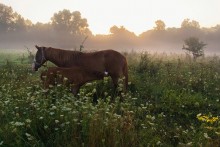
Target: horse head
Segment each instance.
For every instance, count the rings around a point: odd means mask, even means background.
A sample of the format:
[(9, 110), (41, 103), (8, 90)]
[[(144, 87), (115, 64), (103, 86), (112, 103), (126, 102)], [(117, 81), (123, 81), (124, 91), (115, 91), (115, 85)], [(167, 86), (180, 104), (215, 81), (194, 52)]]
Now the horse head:
[(45, 57), (45, 51), (46, 47), (40, 47), (36, 45), (34, 46), (38, 49), (37, 50), (34, 60), (34, 61), (32, 65), (32, 69), (33, 71), (37, 71), (47, 60)]

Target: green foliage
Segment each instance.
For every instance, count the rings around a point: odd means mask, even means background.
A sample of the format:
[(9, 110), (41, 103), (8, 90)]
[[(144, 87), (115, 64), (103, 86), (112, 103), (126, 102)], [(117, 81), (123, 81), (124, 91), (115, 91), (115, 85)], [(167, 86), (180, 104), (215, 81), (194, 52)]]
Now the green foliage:
[[(218, 119), (220, 106), (219, 102), (220, 96), (220, 61), (219, 57), (207, 58), (204, 60), (196, 62), (192, 62), (184, 57), (174, 58), (173, 59), (155, 56), (146, 53), (141, 55), (137, 54), (133, 57), (128, 53), (129, 67), (129, 89), (127, 93), (119, 95), (120, 85), (116, 93), (113, 92), (111, 81), (109, 78), (84, 85), (81, 89), (79, 94), (76, 98), (70, 93), (68, 88), (61, 85), (51, 87), (49, 91), (42, 90), (42, 84), (39, 77), (39, 73), (33, 73), (30, 68), (28, 61), (24, 62), (13, 62), (21, 56), (10, 58), (10, 66), (5, 62), (1, 62), (0, 67), (0, 134), (0, 146), (93, 146), (161, 146), (208, 146), (219, 145), (219, 136), (220, 128)], [(97, 97), (97, 103), (93, 102), (94, 97)], [(119, 102), (122, 97), (124, 102)]]
[(69, 10), (65, 9), (61, 11), (60, 10), (57, 14), (56, 12), (51, 19), (53, 28), (57, 31), (60, 32), (69, 32), (70, 34), (77, 35), (88, 35), (90, 32), (88, 28), (88, 24), (86, 19), (81, 17), (81, 13), (78, 11), (70, 12)]
[(199, 41), (199, 39), (195, 37), (189, 37), (191, 38), (186, 38), (188, 39), (184, 40), (184, 42), (187, 47), (183, 46), (183, 49), (188, 51), (192, 53), (194, 58), (195, 59), (199, 57), (204, 55), (204, 47), (208, 44), (203, 43), (205, 42)]

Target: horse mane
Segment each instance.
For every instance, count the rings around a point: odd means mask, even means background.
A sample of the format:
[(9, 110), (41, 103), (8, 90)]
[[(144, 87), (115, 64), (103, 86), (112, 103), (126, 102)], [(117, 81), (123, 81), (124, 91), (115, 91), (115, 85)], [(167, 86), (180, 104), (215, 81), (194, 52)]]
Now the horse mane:
[(79, 51), (65, 50), (56, 48), (48, 47), (49, 48), (45, 48), (46, 53), (47, 51), (47, 56), (50, 57), (51, 57), (56, 59), (54, 60), (61, 61), (64, 63), (68, 63), (73, 61), (74, 59), (77, 64), (78, 57), (79, 58), (83, 53)]

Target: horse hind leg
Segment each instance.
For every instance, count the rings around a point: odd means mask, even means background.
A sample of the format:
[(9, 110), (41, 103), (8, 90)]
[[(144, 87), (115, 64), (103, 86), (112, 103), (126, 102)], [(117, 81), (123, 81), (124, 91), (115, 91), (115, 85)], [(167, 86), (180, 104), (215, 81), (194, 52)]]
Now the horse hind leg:
[(127, 80), (127, 77), (125, 76), (126, 77), (120, 76), (111, 76), (113, 82), (114, 88), (113, 86), (113, 91), (115, 96), (119, 96), (120, 97), (120, 101), (122, 102), (124, 98), (123, 99), (123, 94), (121, 93), (126, 93), (127, 87), (127, 82), (126, 84)]

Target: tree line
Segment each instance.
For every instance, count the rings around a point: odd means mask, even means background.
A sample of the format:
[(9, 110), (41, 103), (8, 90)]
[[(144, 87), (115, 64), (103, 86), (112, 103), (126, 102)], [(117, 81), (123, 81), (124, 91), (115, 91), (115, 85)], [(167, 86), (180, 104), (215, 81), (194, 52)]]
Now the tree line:
[(198, 21), (188, 19), (184, 19), (180, 28), (168, 28), (163, 20), (155, 20), (155, 27), (138, 35), (128, 30), (123, 26), (112, 26), (109, 30), (109, 34), (105, 35), (93, 35), (86, 18), (82, 18), (80, 11), (72, 11), (65, 9), (54, 14), (51, 18), (50, 22), (46, 23), (42, 23), (38, 22), (34, 24), (29, 20), (24, 18), (10, 7), (0, 3), (0, 48), (24, 48), (24, 46), (28, 46), (32, 48), (35, 44), (62, 48), (79, 50), (80, 45), (85, 38), (88, 37), (84, 45), (85, 49), (90, 49), (95, 50), (111, 48), (118, 50), (128, 51), (132, 50), (137, 51), (151, 50), (155, 51), (182, 52), (182, 46), (186, 38), (192, 37), (196, 37), (207, 43), (206, 50), (220, 53), (220, 44), (219, 40), (220, 36), (220, 25), (208, 28), (201, 27)]

